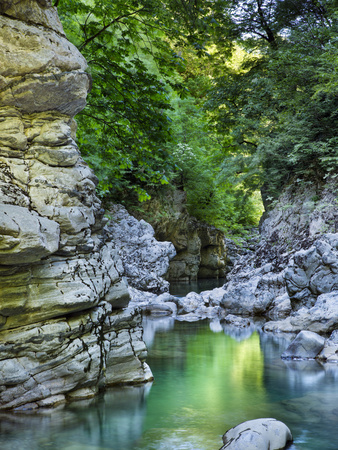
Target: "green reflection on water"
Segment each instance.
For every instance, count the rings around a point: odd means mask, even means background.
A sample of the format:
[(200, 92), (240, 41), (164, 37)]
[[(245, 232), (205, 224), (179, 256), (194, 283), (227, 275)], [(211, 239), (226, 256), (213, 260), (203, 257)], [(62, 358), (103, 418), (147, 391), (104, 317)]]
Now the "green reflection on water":
[(246, 340), (239, 342), (223, 333), (214, 334), (206, 323), (190, 324), (176, 323), (174, 333), (158, 333), (153, 346), (149, 351), (148, 361), (154, 373), (155, 380), (147, 400), (147, 413), (143, 436), (137, 448), (157, 449), (184, 448), (197, 450), (202, 449), (219, 448), (221, 444), (221, 435), (229, 428), (245, 420), (259, 417), (259, 405), (266, 402), (266, 392), (264, 386), (264, 360), (260, 345), (259, 335), (255, 332)]
[[(150, 347), (148, 360), (155, 375), (155, 383), (148, 385), (116, 387), (88, 401), (70, 403), (64, 408), (47, 411), (16, 413), (0, 412), (0, 450), (126, 450), (218, 450), (221, 446), (221, 435), (229, 428), (243, 421), (261, 417), (273, 417), (286, 423), (292, 431), (296, 443), (289, 450), (338, 450), (338, 365), (334, 364), (323, 366), (315, 361), (283, 361), (280, 357), (292, 337), (276, 336), (231, 328), (225, 325), (204, 323), (176, 323), (173, 330), (163, 323), (158, 327), (159, 320), (149, 324), (148, 342), (154, 342)], [(210, 328), (221, 331), (213, 333)]]

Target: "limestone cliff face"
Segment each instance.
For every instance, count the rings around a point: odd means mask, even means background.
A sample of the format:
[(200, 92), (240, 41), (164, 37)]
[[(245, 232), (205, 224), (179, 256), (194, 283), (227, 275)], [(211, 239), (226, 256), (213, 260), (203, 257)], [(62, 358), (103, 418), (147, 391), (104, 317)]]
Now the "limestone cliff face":
[(95, 196), (96, 178), (81, 158), (74, 139), (76, 126), (73, 118), (85, 105), (90, 79), (86, 71), (86, 61), (72, 44), (67, 41), (56, 11), (50, 0), (1, 1), (0, 8), (0, 349), (0, 408), (34, 407), (62, 402), (67, 398), (92, 396), (101, 386), (118, 382), (139, 382), (151, 377), (150, 370), (144, 362), (146, 351), (136, 313), (121, 311), (129, 302), (129, 294), (121, 276), (123, 268), (113, 243), (106, 236), (104, 230), (105, 221), (99, 200)]
[(124, 270), (124, 276), (127, 280), (128, 286), (138, 290), (160, 294), (169, 291), (169, 283), (163, 279), (169, 268), (170, 261), (176, 254), (173, 244), (169, 242), (159, 242), (154, 237), (154, 231), (150, 224), (142, 220), (139, 221), (128, 213), (126, 209), (121, 205), (112, 205), (109, 212), (113, 216), (108, 228), (119, 251)]
[(274, 320), (265, 325), (265, 331), (276, 331), (297, 332), (305, 329), (322, 333), (330, 333), (338, 327), (338, 214), (337, 196), (338, 186), (335, 176), (320, 183), (295, 181), (286, 188), (276, 205), (264, 218), (261, 225), (261, 241), (258, 245), (254, 254), (241, 260), (229, 275), (229, 281), (223, 288), (224, 292), (220, 304), (226, 311), (234, 314), (263, 315)]
[(277, 269), (279, 264), (283, 264), (296, 251), (309, 248), (317, 238), (326, 233), (338, 233), (338, 206), (337, 199), (338, 183), (335, 177), (330, 177), (323, 181), (308, 181), (294, 180), (283, 192), (273, 209), (263, 216), (261, 227), (262, 242), (258, 250), (256, 264), (266, 261), (272, 262)]
[(177, 254), (171, 261), (166, 278), (170, 281), (191, 281), (200, 278), (222, 278), (229, 270), (237, 256), (234, 244), (225, 238), (224, 233), (216, 228), (200, 222), (188, 214), (186, 207), (186, 194), (183, 190), (167, 191), (165, 198), (155, 196), (143, 206), (144, 211), (142, 217), (154, 227), (156, 240), (173, 242)]

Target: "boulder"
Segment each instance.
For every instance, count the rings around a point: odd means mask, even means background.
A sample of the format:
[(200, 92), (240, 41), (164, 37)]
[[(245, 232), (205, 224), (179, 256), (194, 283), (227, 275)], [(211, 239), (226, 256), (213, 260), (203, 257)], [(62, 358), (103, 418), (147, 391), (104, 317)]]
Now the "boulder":
[(309, 330), (317, 333), (326, 334), (330, 333), (337, 328), (338, 318), (337, 304), (338, 296), (338, 291), (332, 292), (318, 296), (314, 306), (310, 308), (304, 306), (291, 313), (287, 318), (277, 321), (269, 322), (264, 325), (264, 331), (271, 332), (281, 331), (288, 332), (298, 332), (302, 330)]
[(325, 342), (324, 348), (321, 351), (317, 356), (316, 359), (325, 362), (332, 362), (337, 363), (338, 361), (338, 330), (334, 330), (331, 335)]
[(322, 294), (338, 290), (338, 234), (327, 234), (315, 241), (313, 246), (306, 250), (302, 250), (296, 253), (285, 274), (286, 286), (294, 311), (302, 306), (311, 307), (315, 304), (317, 297)]
[(181, 314), (185, 314), (194, 312), (202, 305), (204, 305), (203, 297), (201, 295), (194, 292), (189, 292), (185, 297), (177, 299), (178, 307), (178, 313)]
[(216, 288), (212, 290), (204, 291), (203, 291), (199, 294), (201, 295), (203, 299), (205, 304), (209, 306), (219, 306), (224, 295), (224, 290), (221, 286), (220, 288)]
[(313, 332), (309, 331), (301, 331), (282, 354), (282, 359), (313, 359), (320, 353), (324, 346), (325, 342), (325, 338)]
[(122, 205), (114, 205), (111, 209), (112, 219), (109, 225), (109, 231), (112, 238), (117, 246), (124, 268), (124, 274), (130, 286), (142, 291), (146, 291), (160, 294), (169, 290), (169, 283), (162, 278), (167, 272), (169, 268), (169, 262), (175, 255), (174, 245), (169, 242), (158, 242), (154, 236), (154, 231), (151, 225), (142, 220), (138, 220), (129, 214)]
[(272, 418), (267, 418), (265, 419), (257, 419), (244, 422), (227, 431), (223, 436), (224, 446), (219, 450), (283, 450), (292, 440), (292, 435), (290, 430), (284, 423)]
[(237, 327), (243, 328), (248, 327), (251, 325), (251, 321), (246, 318), (240, 317), (230, 314), (228, 314), (224, 319), (224, 323), (236, 326)]
[(142, 310), (145, 314), (149, 314), (153, 316), (176, 316), (177, 312), (177, 307), (175, 303), (174, 302), (158, 303), (157, 302), (153, 304), (149, 304), (143, 307), (141, 307)]
[[(268, 263), (257, 269), (246, 268), (242, 272), (229, 276), (230, 280), (223, 288), (224, 294), (220, 304), (227, 313), (238, 315), (263, 316), (266, 315), (278, 315), (284, 317), (291, 311), (288, 305), (280, 306), (280, 303), (286, 299), (281, 299), (285, 291), (285, 286), (283, 273), (279, 274), (271, 273), (272, 265)], [(277, 301), (278, 297), (281, 300)]]

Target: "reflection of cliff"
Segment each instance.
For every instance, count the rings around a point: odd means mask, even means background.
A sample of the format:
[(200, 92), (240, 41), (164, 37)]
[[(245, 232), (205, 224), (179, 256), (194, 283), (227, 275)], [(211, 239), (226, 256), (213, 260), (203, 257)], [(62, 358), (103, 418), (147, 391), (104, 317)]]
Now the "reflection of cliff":
[(337, 391), (338, 369), (336, 364), (329, 364), (322, 365), (313, 360), (303, 361), (290, 361), (282, 360), (280, 356), (292, 340), (292, 336), (283, 334), (273, 336), (269, 334), (261, 333), (261, 347), (264, 354), (264, 383), (266, 387), (268, 408), (267, 414), (285, 422), (291, 428), (295, 441), (295, 447), (299, 448), (314, 449), (322, 448), (334, 450), (338, 448), (338, 438), (336, 433), (337, 415)]
[[(92, 396), (102, 385), (125, 381), (141, 381), (151, 376), (144, 360), (146, 354), (138, 315), (120, 311), (128, 304), (129, 296), (121, 277), (122, 266), (113, 244), (105, 238), (103, 211), (95, 193), (96, 178), (81, 158), (75, 142), (75, 123), (73, 118), (85, 105), (90, 80), (86, 71), (86, 62), (74, 46), (67, 41), (51, 0), (1, 1), (0, 10), (0, 331), (0, 360), (0, 408), (13, 408), (27, 405), (31, 408), (64, 402), (68, 394), (73, 398)], [(118, 368), (113, 373), (112, 366), (116, 364)]]
[(12, 450), (16, 448), (26, 448), (23, 443), (29, 441), (33, 432), (35, 439), (30, 441), (30, 448), (47, 448), (51, 450), (78, 448), (107, 448), (115, 450), (133, 450), (135, 441), (142, 435), (144, 419), (146, 411), (146, 399), (151, 385), (147, 384), (142, 386), (128, 386), (116, 389), (109, 389), (103, 397), (90, 401), (84, 401), (75, 403), (65, 409), (51, 411), (47, 414), (23, 415), (14, 415), (4, 414), (0, 415), (0, 446), (2, 450)]
[(152, 347), (155, 337), (156, 333), (162, 332), (166, 333), (174, 328), (175, 320), (173, 317), (152, 318), (148, 316), (144, 316), (142, 321), (143, 329), (143, 339), (146, 344), (148, 349)]

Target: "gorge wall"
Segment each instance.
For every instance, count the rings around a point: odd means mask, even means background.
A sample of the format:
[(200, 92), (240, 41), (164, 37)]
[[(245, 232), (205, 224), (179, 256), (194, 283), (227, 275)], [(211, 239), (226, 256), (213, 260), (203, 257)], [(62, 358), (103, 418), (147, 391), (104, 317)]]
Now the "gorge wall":
[(238, 256), (238, 250), (233, 242), (226, 238), (223, 232), (213, 226), (200, 222), (189, 214), (186, 207), (186, 193), (181, 190), (169, 190), (163, 195), (154, 194), (152, 199), (144, 204), (141, 211), (136, 212), (136, 217), (143, 218), (154, 227), (156, 239), (160, 241), (171, 241), (175, 247), (176, 255), (170, 262), (169, 268), (166, 278), (170, 281), (182, 281), (187, 282), (203, 278), (222, 278), (231, 268)]
[(95, 195), (96, 178), (81, 158), (74, 139), (76, 127), (73, 117), (85, 106), (87, 92), (90, 87), (90, 79), (86, 71), (86, 62), (74, 46), (67, 41), (51, 0), (1, 1), (0, 8), (0, 349), (0, 408), (33, 408), (61, 403), (67, 400), (93, 396), (102, 386), (125, 382), (141, 382), (152, 378), (151, 372), (145, 362), (146, 351), (138, 314), (125, 309), (129, 301), (128, 290), (122, 278), (123, 267), (111, 236), (105, 229), (106, 220), (99, 201)]
[[(295, 180), (286, 188), (274, 206), (262, 219), (260, 240), (253, 249), (249, 248), (235, 262), (233, 269), (227, 274), (224, 286), (200, 293), (190, 292), (184, 299), (159, 297), (158, 302), (175, 302), (180, 320), (198, 320), (202, 318), (214, 318), (245, 325), (247, 321), (237, 316), (246, 316), (259, 317), (265, 323), (263, 330), (267, 332), (287, 332), (294, 333), (306, 330), (327, 335), (338, 329), (338, 206), (337, 202), (338, 188), (337, 178), (334, 174), (326, 179), (317, 181)], [(155, 299), (150, 299), (153, 304)]]
[(337, 202), (338, 186), (336, 175), (318, 181), (294, 180), (284, 191), (272, 209), (263, 218), (261, 226), (261, 240), (252, 256), (239, 262), (229, 275), (229, 281), (223, 288), (220, 304), (228, 313), (243, 315), (263, 315), (272, 320), (264, 326), (264, 331), (273, 331), (298, 332), (302, 330), (309, 330), (320, 333), (330, 333), (338, 327), (338, 207)]

